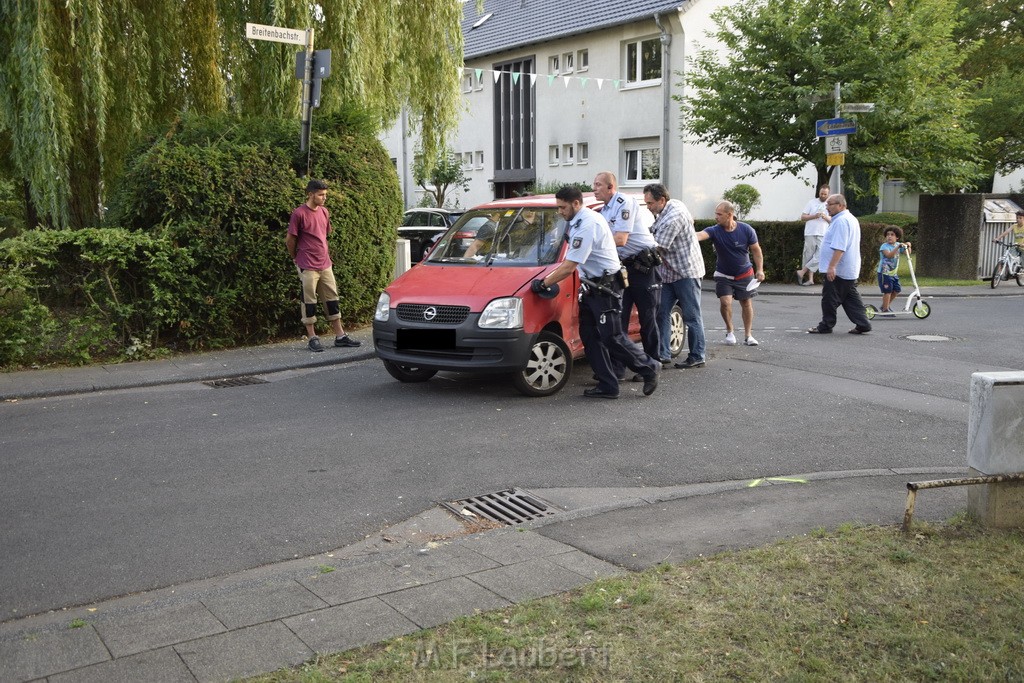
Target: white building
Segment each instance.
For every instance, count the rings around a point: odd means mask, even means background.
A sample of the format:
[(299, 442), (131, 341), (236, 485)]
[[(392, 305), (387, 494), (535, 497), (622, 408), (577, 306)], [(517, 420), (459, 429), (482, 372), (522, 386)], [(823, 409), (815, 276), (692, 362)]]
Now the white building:
[[(464, 2), (463, 119), (450, 144), (470, 178), (470, 192), (455, 197), (463, 208), (522, 191), (528, 184), (590, 182), (598, 171), (613, 170), (623, 188), (637, 191), (649, 182), (664, 182), (673, 197), (683, 199), (696, 217), (710, 218), (723, 192), (741, 182), (753, 185), (761, 193), (761, 204), (747, 217), (758, 220), (797, 220), (807, 200), (814, 195), (815, 171), (810, 164), (800, 178), (788, 174), (772, 179), (770, 172), (739, 180), (751, 167), (745, 162), (681, 137), (679, 103), (671, 98), (682, 94), (679, 75), (698, 44), (711, 47), (712, 11), (732, 0), (577, 0), (567, 3), (550, 0), (486, 0), (484, 12), (477, 14), (474, 0)], [(403, 136), (404, 121), (382, 137), (399, 171), (407, 207), (417, 205), (423, 193), (410, 178), (416, 141)]]

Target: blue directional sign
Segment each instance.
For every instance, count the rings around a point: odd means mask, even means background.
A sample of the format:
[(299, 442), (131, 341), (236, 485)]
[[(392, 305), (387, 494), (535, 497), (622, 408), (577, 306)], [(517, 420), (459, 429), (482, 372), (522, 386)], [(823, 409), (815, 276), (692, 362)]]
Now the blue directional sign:
[(856, 122), (848, 119), (838, 118), (817, 120), (815, 126), (815, 131), (816, 137), (825, 137), (855, 134), (857, 130)]

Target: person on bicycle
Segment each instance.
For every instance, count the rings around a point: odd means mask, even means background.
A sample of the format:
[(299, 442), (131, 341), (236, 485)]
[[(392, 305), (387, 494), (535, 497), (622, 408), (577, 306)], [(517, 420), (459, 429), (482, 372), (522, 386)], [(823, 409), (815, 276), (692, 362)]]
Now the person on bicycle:
[(1024, 257), (1024, 210), (1018, 210), (1016, 213), (1016, 223), (993, 239), (993, 243), (1000, 243), (1002, 239), (1012, 232), (1016, 250), (1018, 255)]

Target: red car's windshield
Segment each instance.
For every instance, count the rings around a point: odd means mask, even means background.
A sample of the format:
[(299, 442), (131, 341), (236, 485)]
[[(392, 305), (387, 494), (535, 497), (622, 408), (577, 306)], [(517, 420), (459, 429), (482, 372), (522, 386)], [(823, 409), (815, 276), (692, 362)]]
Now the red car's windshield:
[(508, 266), (534, 266), (552, 264), (559, 258), (564, 241), (565, 223), (554, 208), (535, 208), (529, 207), (497, 210), (472, 210), (463, 215), (458, 221), (438, 242), (426, 261), (432, 263)]

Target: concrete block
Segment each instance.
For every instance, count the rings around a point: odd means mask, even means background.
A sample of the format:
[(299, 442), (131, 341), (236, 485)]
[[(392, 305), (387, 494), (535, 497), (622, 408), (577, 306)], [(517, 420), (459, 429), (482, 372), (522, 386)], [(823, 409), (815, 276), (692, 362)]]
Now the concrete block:
[[(973, 476), (1024, 473), (1024, 371), (973, 373), (971, 383), (968, 434), (968, 464)], [(983, 524), (994, 527), (1011, 528), (1024, 527), (1024, 482), (1003, 482), (970, 486), (968, 492), (968, 512)]]
[(542, 559), (512, 565), (508, 565), (474, 574), (469, 578), (511, 602), (515, 603), (567, 591), (590, 582), (588, 579), (574, 572)]
[(316, 652), (322, 654), (337, 653), (417, 631), (417, 625), (378, 598), (374, 597), (286, 619), (283, 623), (295, 633), (302, 641)]
[(62, 674), (52, 676), (48, 679), (49, 683), (135, 683), (142, 681), (149, 683), (195, 683), (195, 678), (178, 655), (171, 647), (142, 653), (93, 665)]
[(531, 559), (572, 551), (574, 548), (534, 532), (516, 529), (503, 529), (478, 535), (464, 541), (465, 547), (503, 564), (516, 564)]
[(395, 264), (394, 277), (398, 277), (410, 269), (412, 265), (411, 258), (411, 248), (409, 239), (399, 238), (396, 241), (396, 260)]
[(387, 560), (388, 564), (408, 578), (412, 585), (424, 584), (464, 575), (499, 566), (498, 563), (461, 545), (451, 545), (428, 549), (418, 549), (392, 557)]
[(97, 634), (90, 626), (37, 633), (28, 632), (7, 640), (0, 641), (0, 681), (26, 681), (108, 660), (110, 656)]
[(225, 631), (224, 626), (199, 602), (189, 602), (173, 606), (120, 615), (95, 623), (95, 628), (112, 655), (117, 658)]
[[(987, 526), (1001, 528), (1024, 528), (1024, 482), (1002, 482), (1004, 483), (984, 484), (968, 486), (968, 513)], [(970, 476), (981, 476), (982, 473), (972, 470)]]
[(239, 628), (324, 608), (329, 605), (296, 581), (288, 581), (250, 585), (227, 593), (209, 597), (202, 600), (207, 608), (223, 623), (230, 629)]
[(1006, 372), (981, 372), (972, 374), (970, 394), (970, 409), (968, 431), (968, 467), (988, 475), (1024, 472), (1024, 371)]
[(608, 562), (579, 551), (548, 556), (544, 559), (550, 562), (581, 575), (591, 580), (626, 575), (627, 571)]
[(228, 681), (273, 671), (285, 667), (295, 666), (311, 658), (314, 654), (282, 622), (271, 622), (180, 644), (174, 647), (200, 683)]
[(300, 583), (329, 604), (336, 605), (399, 590), (415, 585), (416, 582), (389, 565), (377, 561), (366, 563), (361, 563), (356, 566), (343, 566), (330, 573), (314, 575), (308, 578), (300, 579)]
[(381, 599), (422, 628), (427, 628), (450, 622), (459, 616), (470, 615), (479, 610), (483, 611), (507, 607), (510, 603), (501, 597), (464, 577), (455, 578), (420, 586), (381, 596)]

